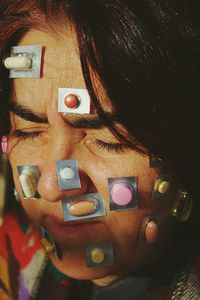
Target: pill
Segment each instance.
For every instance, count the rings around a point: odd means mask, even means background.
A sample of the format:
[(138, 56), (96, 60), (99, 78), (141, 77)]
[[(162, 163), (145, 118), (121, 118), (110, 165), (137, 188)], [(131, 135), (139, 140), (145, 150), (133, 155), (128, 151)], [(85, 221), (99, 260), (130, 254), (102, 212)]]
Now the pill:
[(64, 102), (67, 107), (72, 109), (75, 108), (79, 107), (80, 103), (79, 99), (76, 95), (72, 94), (68, 94), (66, 97), (65, 95)]
[(159, 184), (163, 181), (161, 178), (160, 178), (156, 179), (156, 180), (154, 184), (153, 191), (156, 192), (158, 191)]
[(7, 136), (3, 136), (2, 138), (1, 145), (2, 153), (7, 154), (8, 150), (8, 140)]
[(170, 189), (169, 188), (170, 185), (168, 181), (161, 181), (163, 182), (159, 183), (158, 188), (158, 192), (162, 194), (168, 193), (166, 192)]
[(37, 185), (36, 178), (34, 174), (30, 169), (27, 168), (23, 170), (19, 177), (20, 182), (24, 193), (24, 196), (27, 198), (31, 198), (35, 196), (37, 189)]
[(149, 221), (146, 226), (145, 231), (145, 237), (147, 242), (150, 243), (155, 243), (157, 241), (158, 235), (158, 225), (153, 221)]
[(114, 184), (111, 190), (111, 197), (114, 203), (121, 206), (128, 205), (131, 201), (133, 197), (133, 194), (131, 186), (127, 183), (118, 183)]
[(15, 56), (11, 57), (7, 57), (4, 61), (4, 66), (8, 69), (18, 69), (25, 70), (30, 69), (32, 65), (32, 61), (30, 57), (26, 56)]
[(40, 242), (41, 244), (41, 245), (46, 253), (49, 254), (53, 252), (54, 252), (54, 246), (48, 239), (44, 238), (42, 238)]
[(95, 212), (97, 208), (97, 203), (96, 201), (88, 200), (80, 201), (75, 201), (70, 204), (69, 209), (68, 209), (70, 214), (74, 216), (80, 217), (81, 216), (89, 215)]
[(105, 255), (103, 251), (101, 249), (95, 248), (91, 251), (90, 257), (91, 255), (91, 259), (93, 263), (98, 264), (102, 263), (105, 259)]
[(61, 170), (60, 171), (60, 175), (62, 179), (64, 179), (68, 180), (73, 178), (75, 174), (73, 170), (74, 169), (68, 168), (70, 167), (66, 167)]

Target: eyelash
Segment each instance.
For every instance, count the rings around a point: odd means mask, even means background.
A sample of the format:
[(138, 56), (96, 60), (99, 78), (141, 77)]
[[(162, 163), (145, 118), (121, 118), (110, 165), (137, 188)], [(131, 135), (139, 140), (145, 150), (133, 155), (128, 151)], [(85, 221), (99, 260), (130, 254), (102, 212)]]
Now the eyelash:
[(39, 136), (42, 132), (43, 131), (36, 131), (28, 132), (19, 130), (15, 130), (14, 135), (16, 137), (22, 140), (26, 140), (30, 138), (34, 139), (35, 138)]
[(106, 149), (106, 150), (111, 152), (112, 151), (119, 152), (117, 153), (123, 152), (128, 149), (130, 149), (130, 147), (124, 144), (120, 143), (108, 143), (101, 140), (98, 140), (97, 138), (96, 142), (97, 146), (101, 149)]
[[(130, 148), (126, 145), (121, 143), (108, 143), (98, 139), (96, 139), (95, 142), (97, 146), (101, 149), (106, 150), (109, 152), (114, 151), (119, 153), (124, 151)], [(14, 133), (14, 136), (22, 140), (33, 139), (38, 137), (42, 132), (43, 131), (37, 131), (29, 132), (18, 130), (17, 129)]]

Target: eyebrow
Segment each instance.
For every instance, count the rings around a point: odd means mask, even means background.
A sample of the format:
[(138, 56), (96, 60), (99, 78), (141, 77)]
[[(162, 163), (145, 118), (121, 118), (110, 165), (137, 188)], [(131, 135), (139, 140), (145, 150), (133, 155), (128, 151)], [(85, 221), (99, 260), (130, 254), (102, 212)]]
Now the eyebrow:
[[(10, 102), (9, 110), (19, 117), (25, 120), (36, 123), (43, 124), (48, 124), (48, 119), (46, 115), (38, 113), (34, 113), (31, 109), (26, 106), (16, 103), (13, 101)], [(69, 118), (65, 118), (67, 114), (63, 116), (63, 118), (66, 123), (74, 127), (75, 128), (84, 128), (99, 129), (105, 126), (105, 125), (98, 115), (93, 115), (91, 114), (86, 117), (85, 115), (74, 118), (74, 117)], [(116, 117), (113, 113), (105, 112), (106, 117), (110, 119), (111, 123), (117, 121)], [(74, 114), (70, 114), (71, 117)]]

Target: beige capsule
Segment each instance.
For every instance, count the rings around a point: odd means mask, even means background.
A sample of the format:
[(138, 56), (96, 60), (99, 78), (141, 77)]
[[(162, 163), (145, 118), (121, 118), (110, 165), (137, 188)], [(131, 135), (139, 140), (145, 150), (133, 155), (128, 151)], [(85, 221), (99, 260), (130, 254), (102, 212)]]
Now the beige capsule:
[(97, 203), (95, 201), (89, 200), (82, 200), (80, 201), (76, 201), (71, 203), (68, 209), (68, 212), (72, 215), (77, 217), (86, 216), (84, 215), (89, 215), (95, 212), (97, 208)]
[(4, 66), (8, 69), (13, 69), (17, 70), (17, 69), (21, 70), (25, 70), (30, 69), (32, 65), (32, 61), (30, 57), (26, 56), (14, 56), (12, 57), (7, 57), (4, 61)]

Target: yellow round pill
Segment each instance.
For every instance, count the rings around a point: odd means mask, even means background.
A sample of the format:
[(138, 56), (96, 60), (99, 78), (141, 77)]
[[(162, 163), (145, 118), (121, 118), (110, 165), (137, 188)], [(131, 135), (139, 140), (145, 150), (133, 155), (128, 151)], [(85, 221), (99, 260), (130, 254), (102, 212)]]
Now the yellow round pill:
[(105, 258), (105, 256), (104, 252), (100, 249), (95, 248), (95, 250), (94, 248), (91, 252), (91, 259), (93, 263), (99, 264), (103, 262)]
[(160, 182), (160, 183), (158, 187), (158, 192), (162, 194), (165, 194), (169, 189), (170, 184), (169, 183), (168, 181), (164, 181)]

